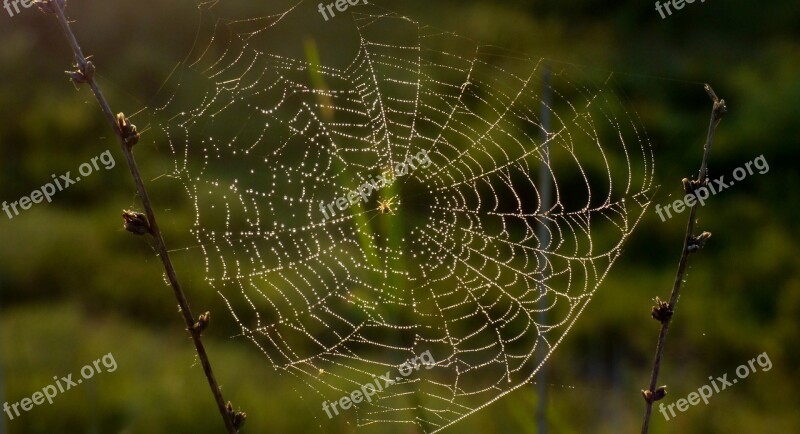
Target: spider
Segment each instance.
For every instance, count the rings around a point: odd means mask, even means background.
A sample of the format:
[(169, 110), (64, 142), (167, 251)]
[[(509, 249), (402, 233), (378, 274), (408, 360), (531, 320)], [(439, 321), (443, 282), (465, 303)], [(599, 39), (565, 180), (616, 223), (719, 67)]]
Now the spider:
[[(396, 196), (394, 196), (386, 200), (379, 200), (377, 210), (382, 214), (388, 213), (393, 215), (394, 211), (392, 208), (394, 200), (395, 200)], [(395, 204), (400, 205), (400, 201)]]

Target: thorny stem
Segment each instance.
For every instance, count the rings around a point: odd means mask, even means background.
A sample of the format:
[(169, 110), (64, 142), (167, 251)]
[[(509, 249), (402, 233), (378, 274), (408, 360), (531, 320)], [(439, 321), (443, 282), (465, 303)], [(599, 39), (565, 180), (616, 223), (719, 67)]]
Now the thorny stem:
[(227, 430), (229, 434), (237, 434), (238, 430), (236, 425), (243, 423), (244, 413), (234, 413), (230, 404), (225, 404), (221, 391), (213, 373), (200, 333), (207, 323), (208, 317), (203, 315), (200, 322), (195, 321), (185, 295), (178, 281), (176, 273), (154, 214), (153, 208), (132, 152), (132, 147), (118, 117), (115, 117), (108, 103), (94, 79), (93, 66), (84, 56), (68, 21), (65, 16), (60, 0), (42, 1), (43, 9), (56, 15), (61, 27), (73, 50), (82, 82), (89, 84), (105, 116), (112, 126), (120, 144), (149, 222), (149, 230), (159, 254), (193, 342), (206, 377)]
[[(641, 434), (648, 434), (653, 404), (665, 396), (665, 389), (656, 387), (664, 350), (667, 332), (678, 300), (685, 272), (689, 254), (702, 247), (702, 243), (711, 234), (705, 233), (699, 237), (694, 235), (698, 204), (696, 200), (691, 209), (682, 251), (677, 272), (668, 304), (656, 299), (656, 305), (653, 309), (653, 317), (661, 322), (661, 328), (658, 340), (649, 389), (642, 391), (646, 404), (644, 419)], [(713, 105), (703, 158), (697, 181), (688, 182), (684, 179), (684, 186), (689, 186), (687, 193), (694, 193), (696, 189), (704, 186), (707, 181), (707, 167), (709, 156), (716, 130), (727, 109), (725, 101), (718, 98), (710, 85), (706, 84), (705, 89), (712, 100)]]

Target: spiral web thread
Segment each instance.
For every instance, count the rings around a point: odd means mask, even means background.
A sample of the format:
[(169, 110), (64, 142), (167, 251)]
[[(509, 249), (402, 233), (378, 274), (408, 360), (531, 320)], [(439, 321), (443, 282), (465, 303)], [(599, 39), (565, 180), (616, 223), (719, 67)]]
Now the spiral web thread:
[[(328, 420), (319, 403), (334, 402), (389, 372), (394, 381), (341, 415), (356, 428), (385, 422), (416, 424), (422, 432), (436, 432), (491, 404), (532, 379), (577, 319), (609, 271), (649, 203), (654, 167), (650, 145), (636, 115), (614, 90), (613, 74), (596, 75), (579, 67), (524, 56), (477, 43), (376, 8), (352, 7), (337, 20), (350, 20), (357, 35), (357, 55), (347, 67), (326, 66), (269, 52), (261, 42), (293, 14), (313, 12), (302, 4), (283, 14), (243, 20), (221, 20), (211, 13), (217, 2), (205, 11), (210, 38), (199, 37), (192, 54), (180, 66), (172, 92), (153, 110), (157, 119), (152, 132), (175, 153), (173, 178), (181, 181), (197, 213), (192, 230), (205, 257), (207, 282), (223, 297), (244, 336), (259, 348), (276, 372), (293, 376), (321, 422)], [(542, 210), (537, 183), (545, 143), (549, 149), (547, 161), (554, 188), (553, 207)], [(394, 180), (344, 208), (325, 206), (383, 174)], [(546, 131), (540, 122), (541, 93), (546, 85), (553, 91), (552, 128)], [(405, 373), (403, 362), (427, 353), (436, 364)], [(421, 154), (430, 158), (427, 167), (402, 165)], [(554, 72), (549, 86), (539, 78), (545, 64)], [(546, 224), (550, 242), (542, 246), (536, 232)], [(547, 311), (547, 323), (536, 322), (541, 310)]]

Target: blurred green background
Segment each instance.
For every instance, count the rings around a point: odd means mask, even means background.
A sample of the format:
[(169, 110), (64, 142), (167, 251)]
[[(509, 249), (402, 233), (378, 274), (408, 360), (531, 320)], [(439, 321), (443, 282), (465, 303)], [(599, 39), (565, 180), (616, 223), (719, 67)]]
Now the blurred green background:
[[(796, 243), (800, 213), (797, 199), (800, 126), (795, 115), (800, 109), (800, 11), (793, 2), (695, 2), (662, 21), (651, 2), (550, 1), (374, 1), (384, 7), (472, 39), (529, 54), (616, 72), (617, 80), (626, 87), (655, 147), (658, 193), (654, 201), (663, 205), (681, 195), (680, 179), (697, 173), (711, 104), (698, 82), (710, 82), (731, 109), (720, 128), (711, 157), (712, 176), (723, 175), (763, 154), (770, 166), (769, 174), (752, 176), (714, 198), (699, 211), (699, 228), (715, 233), (706, 251), (691, 258), (686, 284), (669, 336), (660, 383), (669, 385), (668, 404), (751, 359), (767, 351), (774, 368), (754, 375), (668, 422), (655, 413), (651, 433), (800, 432), (800, 397), (794, 391), (800, 380), (800, 257)], [(121, 229), (120, 210), (140, 207), (118, 147), (87, 88), (76, 91), (63, 75), (73, 57), (54, 20), (33, 8), (11, 18), (0, 9), (0, 200), (12, 201), (110, 148), (118, 164), (113, 170), (99, 172), (12, 220), (0, 214), (0, 402), (15, 402), (105, 354), (113, 353), (119, 367), (12, 421), (0, 417), (0, 433), (218, 433), (224, 431), (159, 262), (148, 244)], [(686, 213), (663, 224), (651, 209), (629, 242), (620, 261), (548, 364), (548, 423), (552, 433), (638, 433), (644, 406), (639, 392), (648, 382), (659, 324), (648, 317), (653, 296), (668, 297), (680, 251)], [(85, 2), (74, 0), (67, 5), (79, 40), (99, 68), (101, 85), (114, 110), (130, 113), (146, 106), (190, 46), (198, 24), (194, 1)], [(276, 375), (260, 351), (233, 336), (239, 332), (221, 299), (205, 284), (196, 256), (177, 254), (174, 261), (195, 312), (214, 311), (214, 325), (206, 334), (207, 347), (225, 396), (250, 415), (244, 432), (353, 432), (345, 417), (321, 426), (317, 399), (301, 400), (291, 377)], [(536, 432), (536, 386), (519, 390), (451, 428), (447, 432)], [(303, 2), (296, 11), (314, 24), (278, 36), (288, 52), (302, 53), (305, 39), (317, 39), (323, 63), (341, 63), (353, 55), (352, 47), (337, 44), (336, 33), (343, 22), (323, 23), (313, 3)], [(178, 248), (195, 244), (185, 225), (194, 213), (180, 192), (151, 182), (151, 191), (169, 247)], [(146, 136), (135, 151), (147, 181), (170, 171), (172, 156), (166, 145), (147, 141)], [(286, 10), (286, 3), (225, 1), (246, 15), (266, 15)], [(413, 427), (385, 426), (382, 432), (413, 433)]]

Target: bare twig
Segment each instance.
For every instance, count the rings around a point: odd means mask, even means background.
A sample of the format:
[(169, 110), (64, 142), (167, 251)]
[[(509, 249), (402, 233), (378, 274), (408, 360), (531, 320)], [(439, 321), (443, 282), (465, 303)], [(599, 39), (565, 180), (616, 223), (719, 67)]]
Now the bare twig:
[[(698, 202), (696, 201), (691, 208), (683, 248), (670, 298), (668, 303), (656, 298), (656, 304), (652, 310), (652, 316), (662, 324), (658, 340), (649, 389), (641, 391), (646, 403), (645, 414), (641, 434), (648, 434), (653, 404), (666, 395), (666, 386), (656, 387), (664, 350), (667, 332), (677, 303), (684, 276), (689, 255), (700, 250), (711, 235), (710, 233), (704, 232), (700, 235), (694, 235)], [(703, 188), (708, 181), (707, 176), (707, 167), (709, 156), (716, 130), (727, 109), (725, 101), (718, 98), (712, 88), (706, 83), (705, 88), (713, 103), (712, 113), (706, 141), (703, 159), (697, 180), (683, 179), (684, 188), (687, 194), (695, 195), (698, 189)]]
[(42, 10), (55, 15), (74, 53), (78, 70), (66, 72), (75, 84), (89, 84), (106, 118), (111, 124), (117, 137), (146, 214), (127, 211), (123, 214), (126, 230), (141, 235), (149, 233), (152, 237), (179, 305), (189, 333), (194, 343), (198, 356), (226, 428), (229, 434), (236, 434), (246, 418), (245, 413), (235, 412), (230, 402), (226, 404), (214, 375), (200, 334), (209, 323), (210, 315), (206, 313), (195, 320), (185, 295), (178, 281), (176, 273), (154, 214), (153, 208), (132, 152), (133, 147), (139, 139), (139, 135), (135, 128), (122, 113), (115, 116), (94, 78), (94, 65), (85, 57), (65, 16), (61, 0), (43, 0), (38, 4)]

